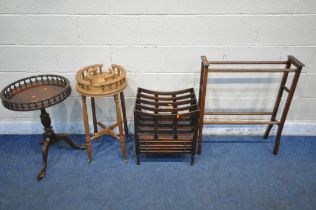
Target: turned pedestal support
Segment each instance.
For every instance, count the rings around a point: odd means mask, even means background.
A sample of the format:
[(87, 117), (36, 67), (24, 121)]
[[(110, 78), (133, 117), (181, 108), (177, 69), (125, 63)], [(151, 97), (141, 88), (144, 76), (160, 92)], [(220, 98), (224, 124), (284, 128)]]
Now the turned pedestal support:
[(79, 146), (73, 143), (69, 135), (63, 134), (55, 134), (53, 129), (52, 129), (50, 116), (49, 115), (46, 111), (45, 109), (41, 109), (41, 112), (40, 116), (41, 122), (44, 127), (43, 139), (42, 146), (42, 150), (43, 166), (39, 173), (36, 180), (40, 180), (44, 178), (46, 173), (46, 170), (48, 162), (48, 151), (49, 147), (55, 143), (60, 140), (64, 141), (66, 143), (74, 149), (85, 149), (85, 147), (83, 146)]

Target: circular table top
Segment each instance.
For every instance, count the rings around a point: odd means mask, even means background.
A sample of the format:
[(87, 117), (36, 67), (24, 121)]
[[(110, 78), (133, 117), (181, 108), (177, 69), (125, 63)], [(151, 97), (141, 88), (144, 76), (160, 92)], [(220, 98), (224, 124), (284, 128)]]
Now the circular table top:
[(71, 92), (71, 87), (68, 79), (58, 75), (49, 74), (45, 75), (38, 75), (24, 78), (16, 81), (8, 85), (2, 90), (0, 95), (2, 103), (6, 108), (11, 110), (18, 111), (28, 111), (37, 110), (49, 107), (61, 102), (69, 96)]
[(117, 94), (123, 91), (127, 85), (126, 71), (122, 65), (112, 64), (108, 71), (102, 71), (103, 64), (96, 64), (94, 65), (87, 66), (81, 69), (77, 72), (76, 77), (77, 82), (76, 89), (81, 95), (88, 96), (109, 96)]

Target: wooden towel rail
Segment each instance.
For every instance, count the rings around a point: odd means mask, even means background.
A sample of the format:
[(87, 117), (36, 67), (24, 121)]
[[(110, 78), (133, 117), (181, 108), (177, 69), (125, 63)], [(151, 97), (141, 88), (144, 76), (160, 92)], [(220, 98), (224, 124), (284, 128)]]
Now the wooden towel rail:
[[(206, 56), (201, 56), (202, 61), (201, 65), (201, 69), (199, 93), (199, 97), (198, 101), (200, 113), (200, 122), (198, 144), (198, 154), (201, 154), (202, 146), (202, 133), (204, 124), (255, 124), (268, 125), (264, 134), (264, 138), (267, 139), (274, 124), (278, 126), (273, 153), (274, 155), (278, 154), (279, 147), (283, 128), (290, 106), (302, 69), (304, 65), (299, 60), (292, 56), (288, 56), (287, 61), (208, 61)], [(208, 75), (210, 73), (230, 73), (234, 74), (247, 73), (279, 73), (283, 74), (281, 82), (272, 112), (205, 112), (205, 103)], [(222, 115), (226, 116), (233, 115), (240, 115), (244, 116), (251, 115), (266, 115), (271, 116), (270, 120), (218, 120), (204, 121), (204, 115)], [(285, 68), (252, 68), (252, 66), (248, 68), (238, 67), (238, 65), (276, 65), (285, 65)], [(279, 120), (276, 119), (282, 97), (284, 92), (288, 92), (283, 111)], [(286, 87), (287, 78), (290, 73), (294, 74), (290, 87)], [(218, 65), (225, 65), (225, 68), (219, 68)], [(226, 68), (227, 65), (231, 65), (234, 67)]]

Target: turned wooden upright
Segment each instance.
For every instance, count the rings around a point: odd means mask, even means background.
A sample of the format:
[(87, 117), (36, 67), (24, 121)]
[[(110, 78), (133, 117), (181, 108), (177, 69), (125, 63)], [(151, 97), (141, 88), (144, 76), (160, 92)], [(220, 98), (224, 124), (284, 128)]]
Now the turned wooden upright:
[[(83, 116), (85, 129), (86, 143), (89, 163), (92, 159), (92, 154), (91, 141), (97, 139), (103, 135), (109, 135), (120, 141), (122, 151), (123, 159), (127, 162), (126, 152), (126, 148), (125, 141), (123, 133), (123, 122), (124, 124), (125, 135), (128, 136), (128, 128), (127, 124), (125, 102), (124, 95), (123, 91), (127, 85), (126, 70), (121, 65), (112, 64), (108, 72), (102, 70), (103, 64), (97, 64), (88, 66), (81, 69), (77, 72), (76, 77), (77, 82), (76, 89), (81, 95), (82, 102)], [(102, 123), (97, 121), (96, 115), (95, 104), (95, 96), (114, 96), (117, 118), (117, 122), (112, 125), (108, 127)], [(86, 100), (87, 96), (91, 98), (91, 104), (93, 123), (94, 131), (94, 135), (90, 136), (89, 124)], [(122, 119), (120, 107), (119, 102), (119, 96), (120, 94), (121, 105), (123, 116), (123, 121)], [(113, 129), (118, 127), (119, 133), (115, 133)], [(102, 128), (99, 132), (98, 126)]]

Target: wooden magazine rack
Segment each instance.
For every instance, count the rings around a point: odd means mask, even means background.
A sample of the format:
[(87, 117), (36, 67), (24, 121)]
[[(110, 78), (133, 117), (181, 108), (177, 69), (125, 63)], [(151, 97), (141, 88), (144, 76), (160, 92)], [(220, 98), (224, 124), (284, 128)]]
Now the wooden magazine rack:
[(140, 157), (141, 153), (187, 153), (191, 154), (191, 165), (193, 165), (196, 148), (196, 143), (198, 131), (199, 113), (196, 97), (193, 88), (178, 91), (166, 92), (162, 92), (147, 90), (142, 88), (138, 88), (135, 107), (134, 111), (135, 141), (137, 164), (140, 164)]
[[(206, 57), (202, 56), (199, 96), (198, 102), (200, 111), (200, 121), (198, 145), (198, 154), (201, 154), (202, 144), (202, 130), (204, 124), (264, 124), (268, 125), (264, 134), (264, 138), (267, 139), (274, 124), (278, 126), (273, 153), (274, 155), (278, 154), (281, 136), (284, 125), (290, 106), (301, 72), (303, 64), (293, 56), (288, 56), (287, 61), (208, 61)], [(270, 112), (205, 112), (205, 103), (208, 75), (210, 73), (230, 73), (234, 74), (238, 73), (281, 73), (283, 76), (281, 81), (273, 110)], [(258, 116), (266, 115), (271, 116), (270, 120), (222, 120), (220, 121), (216, 120), (204, 121), (204, 115), (209, 115), (213, 116), (218, 115), (228, 116), (243, 115), (252, 115)], [(284, 107), (280, 119), (276, 119), (282, 97), (282, 96), (285, 91), (287, 95)], [(294, 74), (290, 87), (285, 86), (290, 73)], [(285, 65), (285, 68), (262, 68), (263, 65), (276, 66)], [(225, 65), (225, 68), (212, 67), (212, 65), (217, 66)], [(238, 65), (246, 66), (250, 66), (251, 68), (238, 67)], [(234, 66), (230, 68), (226, 68), (228, 64)], [(259, 68), (253, 68), (253, 66), (259, 66)]]

